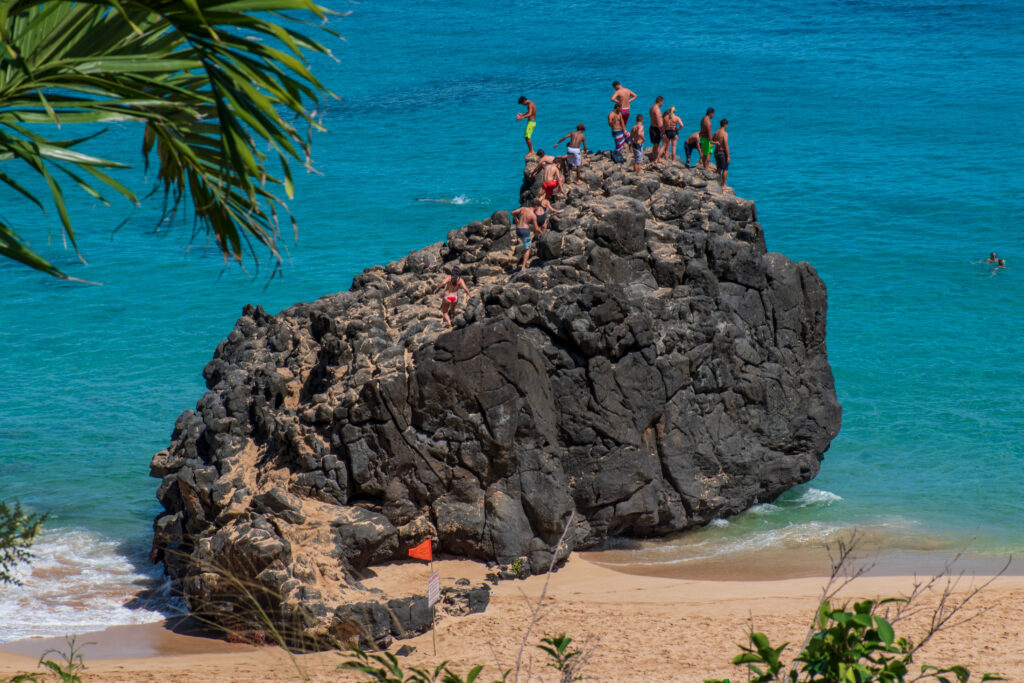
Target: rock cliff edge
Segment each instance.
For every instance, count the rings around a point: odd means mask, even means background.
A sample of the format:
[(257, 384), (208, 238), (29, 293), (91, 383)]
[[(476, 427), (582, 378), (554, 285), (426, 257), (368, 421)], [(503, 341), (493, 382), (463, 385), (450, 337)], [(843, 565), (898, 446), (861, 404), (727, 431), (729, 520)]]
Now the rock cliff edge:
[[(408, 548), (429, 537), (439, 552), (505, 563), (520, 557), (534, 571), (545, 571), (570, 512), (576, 511), (568, 547), (589, 549), (611, 536), (647, 537), (668, 534), (742, 511), (812, 478), (842, 419), (825, 347), (826, 288), (812, 267), (768, 251), (753, 203), (723, 192), (716, 180), (677, 165), (636, 175), (596, 154), (587, 158), (586, 182), (573, 186), (535, 245), (537, 257), (526, 273), (517, 274), (521, 251), (504, 211), (449, 233), (447, 240), (356, 276), (350, 291), (295, 305), (275, 317), (249, 305), (203, 372), (209, 391), (175, 423), (170, 446), (151, 461), (164, 511), (155, 521), (154, 554), (180, 586), (191, 607), (224, 624), (253, 611), (236, 582), (241, 581), (271, 617), (307, 637), (351, 639), (378, 646), (429, 625), (425, 597), (384, 595), (361, 585), (366, 568), (404, 558)], [(453, 330), (441, 325), (436, 287), (453, 264), (459, 264), (473, 295), (460, 306)], [(486, 605), (486, 590), (466, 587), (451, 597), (473, 611)]]

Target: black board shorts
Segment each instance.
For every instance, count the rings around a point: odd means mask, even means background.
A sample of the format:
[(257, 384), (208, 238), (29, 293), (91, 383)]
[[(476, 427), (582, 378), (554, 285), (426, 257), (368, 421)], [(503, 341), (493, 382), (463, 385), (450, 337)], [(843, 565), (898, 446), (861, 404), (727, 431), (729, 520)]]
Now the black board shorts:
[(650, 137), (651, 143), (655, 145), (660, 144), (661, 140), (661, 129), (655, 126), (651, 126), (649, 130)]
[(729, 163), (726, 156), (725, 152), (716, 147), (714, 153), (715, 163), (719, 171), (724, 171), (728, 170)]

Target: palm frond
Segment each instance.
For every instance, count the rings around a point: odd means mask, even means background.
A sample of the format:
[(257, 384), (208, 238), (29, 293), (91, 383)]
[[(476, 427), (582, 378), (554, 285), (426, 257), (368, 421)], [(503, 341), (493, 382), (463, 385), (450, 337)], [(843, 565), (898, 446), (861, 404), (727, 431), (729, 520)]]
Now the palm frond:
[[(165, 216), (173, 214), (183, 202), (192, 205), (198, 226), (214, 236), (225, 258), (242, 261), (245, 244), (262, 244), (279, 264), (277, 210), (289, 211), (277, 192), (293, 197), (291, 161), (311, 166), (311, 130), (322, 128), (313, 116), (330, 93), (311, 71), (306, 56), (309, 51), (330, 54), (326, 47), (302, 32), (310, 28), (337, 35), (321, 23), (334, 13), (310, 0), (12, 0), (0, 3), (0, 35), (5, 51), (0, 52), (0, 181), (42, 209), (44, 202), (27, 188), (26, 176), (36, 176), (48, 190), (48, 202), (56, 208), (65, 240), (78, 249), (63, 186), (67, 182), (106, 204), (105, 188), (136, 202), (136, 195), (107, 171), (124, 167), (124, 160), (104, 159), (73, 149), (87, 139), (55, 140), (51, 135), (68, 127), (129, 121), (138, 123), (145, 165), (153, 155), (158, 165), (157, 182), (165, 197)], [(0, 254), (60, 278), (67, 276), (35, 252), (7, 224), (0, 224)], [(268, 169), (268, 163), (278, 164), (285, 180), (278, 180)]]

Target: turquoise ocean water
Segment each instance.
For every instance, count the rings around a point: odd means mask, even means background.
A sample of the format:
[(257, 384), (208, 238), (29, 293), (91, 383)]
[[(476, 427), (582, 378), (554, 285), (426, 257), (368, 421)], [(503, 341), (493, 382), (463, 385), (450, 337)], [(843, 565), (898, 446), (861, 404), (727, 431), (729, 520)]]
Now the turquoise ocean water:
[[(633, 111), (645, 111), (658, 93), (678, 109), (688, 136), (708, 105), (730, 120), (731, 184), (741, 196), (756, 200), (770, 249), (815, 265), (829, 289), (828, 346), (845, 420), (816, 480), (727, 523), (663, 545), (667, 552), (636, 551), (646, 562), (680, 561), (676, 548), (690, 544), (689, 557), (814, 544), (852, 526), (870, 529), (895, 549), (952, 548), (974, 537), (973, 553), (1024, 551), (1024, 356), (1024, 250), (1020, 226), (1024, 208), (1024, 14), (1016, 2), (790, 2), (730, 0), (687, 8), (651, 4), (629, 8), (594, 2), (500, 4), (458, 0), (441, 3), (364, 2), (337, 6), (353, 13), (334, 24), (348, 40), (331, 44), (338, 61), (316, 60), (320, 77), (341, 97), (324, 114), (329, 132), (316, 136), (318, 174), (299, 178), (294, 211), (300, 226), (280, 278), (227, 266), (200, 240), (188, 246), (190, 226), (157, 225), (157, 202), (106, 208), (79, 196), (76, 216), (86, 267), (59, 247), (57, 219), (0, 192), (0, 214), (72, 275), (104, 283), (102, 287), (63, 284), (8, 263), (0, 263), (5, 295), (0, 302), (0, 495), (51, 515), (25, 588), (0, 587), (0, 640), (155, 619), (160, 614), (122, 604), (156, 575), (145, 563), (157, 482), (147, 477), (150, 455), (166, 445), (175, 418), (204, 392), (201, 369), (247, 302), (273, 311), (349, 287), (353, 274), (443, 238), (450, 229), (514, 205), (524, 149), (516, 99), (524, 93), (539, 104), (535, 142), (547, 148), (579, 122), (587, 123), (591, 148), (609, 147), (604, 119), (614, 78), (641, 95)], [(141, 162), (138, 129), (108, 130), (101, 151)], [(984, 266), (972, 264), (995, 249), (1010, 267), (992, 277)], [(141, 170), (127, 175), (140, 190), (145, 183)]]

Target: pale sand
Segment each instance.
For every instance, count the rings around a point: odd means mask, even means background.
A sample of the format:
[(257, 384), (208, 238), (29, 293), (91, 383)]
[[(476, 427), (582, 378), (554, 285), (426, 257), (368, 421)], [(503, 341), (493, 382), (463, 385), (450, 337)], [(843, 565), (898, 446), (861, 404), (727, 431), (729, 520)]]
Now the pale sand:
[[(576, 554), (566, 566), (551, 577), (542, 617), (529, 641), (533, 646), (542, 636), (566, 631), (581, 643), (588, 638), (599, 639), (587, 671), (593, 681), (700, 681), (711, 676), (745, 680), (739, 668), (727, 663), (737, 652), (736, 644), (745, 641), (750, 619), (776, 643), (802, 641), (825, 580), (817, 577), (770, 581), (708, 581), (646, 576), (613, 571)], [(303, 680), (286, 654), (275, 647), (256, 648), (172, 633), (159, 625), (117, 627), (79, 638), (97, 643), (84, 648), (87, 664), (86, 681), (159, 681), (163, 682), (230, 681), (268, 683)], [(997, 579), (972, 605), (991, 609), (987, 614), (931, 641), (919, 662), (967, 665), (977, 672), (998, 671), (1013, 681), (1024, 681), (1024, 576), (1008, 576)], [(524, 594), (535, 604), (546, 577), (534, 577), (528, 580), (502, 582), (495, 588), (487, 613), (463, 617), (438, 617), (437, 649), (460, 674), (479, 662), (486, 665), (480, 681), (491, 681), (501, 668), (513, 667), (530, 614)], [(35, 639), (0, 646), (0, 677), (33, 669), (38, 653), (63, 641)], [(383, 568), (367, 584), (405, 591), (423, 589), (429, 570), (424, 564), (401, 564)], [(913, 579), (906, 577), (862, 577), (845, 594), (852, 598), (900, 595), (910, 590)], [(334, 670), (341, 657), (336, 652), (297, 656), (297, 664), (312, 681), (360, 680)], [(461, 577), (480, 580), (487, 571), (481, 564), (465, 561), (436, 562), (446, 585)], [(430, 634), (395, 643), (393, 650), (406, 643), (417, 650), (401, 660), (408, 665), (436, 664), (443, 656), (433, 657)], [(534, 681), (555, 681), (534, 647), (529, 648)], [(921, 620), (897, 628), (897, 634), (913, 636), (923, 628)], [(531, 663), (524, 655), (524, 670)]]

